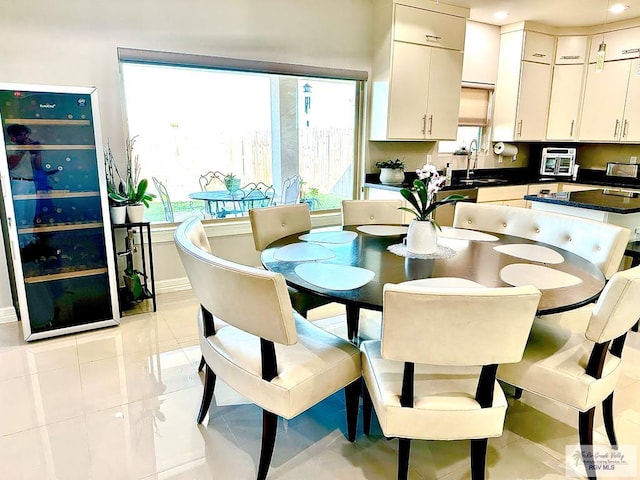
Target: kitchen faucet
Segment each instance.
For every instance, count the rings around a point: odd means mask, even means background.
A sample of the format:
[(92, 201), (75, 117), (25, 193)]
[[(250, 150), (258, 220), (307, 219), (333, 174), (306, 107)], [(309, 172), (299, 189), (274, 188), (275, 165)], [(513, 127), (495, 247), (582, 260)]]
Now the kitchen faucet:
[[(473, 170), (477, 169), (477, 158), (478, 146), (477, 141), (475, 138), (471, 140), (469, 147), (469, 151), (467, 156), (467, 160), (466, 175), (465, 179), (468, 180), (470, 179), (470, 174), (473, 173)], [(471, 167), (471, 160), (473, 156), (474, 161), (473, 163), (473, 167)]]

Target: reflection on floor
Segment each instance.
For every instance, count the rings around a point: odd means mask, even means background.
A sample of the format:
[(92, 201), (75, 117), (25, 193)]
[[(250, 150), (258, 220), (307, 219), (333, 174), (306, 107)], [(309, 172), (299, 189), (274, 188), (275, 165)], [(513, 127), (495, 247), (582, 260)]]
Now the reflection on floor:
[[(220, 388), (206, 426), (194, 423), (202, 391), (202, 380), (196, 369), (200, 358), (195, 320), (197, 305), (189, 291), (158, 296), (158, 312), (127, 316), (118, 327), (25, 344), (17, 324), (0, 324), (0, 477), (8, 479), (109, 479), (201, 479), (234, 480), (255, 478), (261, 424), (260, 409), (244, 401), (229, 388)], [(281, 423), (269, 479), (395, 479), (397, 440), (385, 440), (375, 424), (370, 438), (364, 436), (360, 425), (356, 444), (346, 441), (343, 396), (340, 392), (293, 420)], [(565, 446), (577, 443), (576, 413), (525, 393), (521, 402), (511, 399), (504, 436), (489, 441), (489, 479), (566, 479)], [(616, 392), (615, 419), (620, 445), (640, 446), (640, 334), (631, 333), (625, 353), (626, 371)], [(469, 479), (468, 441), (451, 442), (413, 442), (410, 479)], [(312, 316), (329, 328), (344, 331), (343, 308), (330, 307), (314, 311)], [(600, 414), (596, 414), (596, 444), (608, 445)]]

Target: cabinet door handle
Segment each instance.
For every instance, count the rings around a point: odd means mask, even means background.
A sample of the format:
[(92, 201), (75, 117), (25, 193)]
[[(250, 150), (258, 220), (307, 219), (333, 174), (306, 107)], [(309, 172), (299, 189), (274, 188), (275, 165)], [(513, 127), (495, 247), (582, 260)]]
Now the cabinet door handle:
[(542, 58), (546, 57), (546, 54), (540, 53), (533, 53), (532, 56), (535, 57)]
[(522, 134), (522, 132), (523, 120), (519, 120), (518, 123), (518, 127), (516, 135), (519, 136), (523, 135)]
[(431, 137), (432, 134), (433, 126), (433, 115), (429, 115), (429, 126), (428, 133)]
[(422, 128), (422, 132), (423, 136), (426, 135), (426, 120), (427, 114), (423, 115), (422, 120), (423, 125)]
[(563, 55), (559, 57), (561, 58), (559, 59), (566, 60), (576, 60), (580, 58), (580, 56), (578, 55)]
[(575, 120), (572, 120), (571, 122), (570, 131), (570, 135), (568, 136), (573, 137), (574, 127)]
[(440, 36), (425, 34), (425, 37), (426, 41), (431, 42), (440, 42), (442, 39), (442, 37)]
[(636, 54), (640, 52), (640, 48), (634, 48), (632, 49), (628, 49), (622, 50), (621, 54), (622, 53), (624, 55)]
[(628, 119), (625, 119), (623, 124), (622, 137), (624, 138), (627, 136), (628, 132), (628, 127), (629, 123)]
[(619, 119), (616, 119), (614, 131), (614, 133), (613, 137), (616, 138), (618, 136), (618, 132), (620, 121)]

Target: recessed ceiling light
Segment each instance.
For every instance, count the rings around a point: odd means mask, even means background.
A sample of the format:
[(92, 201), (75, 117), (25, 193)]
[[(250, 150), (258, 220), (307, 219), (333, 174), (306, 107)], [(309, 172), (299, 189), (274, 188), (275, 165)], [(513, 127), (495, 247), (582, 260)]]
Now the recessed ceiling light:
[(610, 12), (614, 14), (618, 14), (623, 12), (629, 8), (629, 5), (621, 4), (613, 4), (609, 9)]
[(509, 12), (505, 11), (500, 11), (493, 14), (493, 18), (497, 20), (501, 20), (505, 19), (509, 16)]

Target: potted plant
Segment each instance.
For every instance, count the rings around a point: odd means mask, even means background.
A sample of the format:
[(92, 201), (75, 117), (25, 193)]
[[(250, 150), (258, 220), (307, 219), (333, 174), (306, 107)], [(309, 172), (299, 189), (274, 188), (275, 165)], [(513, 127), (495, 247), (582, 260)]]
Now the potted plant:
[(126, 206), (128, 202), (128, 198), (125, 192), (125, 188), (113, 157), (109, 141), (107, 141), (106, 148), (104, 152), (104, 158), (108, 196), (109, 200), (111, 220), (113, 224), (123, 224), (126, 220)]
[(419, 178), (413, 181), (413, 189), (403, 188), (399, 192), (413, 208), (399, 207), (415, 215), (415, 219), (410, 223), (406, 241), (408, 252), (420, 254), (427, 254), (435, 252), (437, 248), (437, 234), (436, 229), (441, 230), (441, 228), (431, 216), (432, 212), (439, 206), (456, 202), (466, 197), (458, 194), (453, 194), (440, 201), (435, 202), (435, 194), (445, 183), (445, 177), (440, 175), (434, 165), (428, 164), (415, 171)]
[(309, 205), (309, 209), (312, 211), (319, 202), (318, 200), (319, 190), (317, 187), (306, 187), (307, 182), (301, 180), (299, 184), (300, 194), (300, 203), (306, 203)]
[(240, 189), (240, 185), (241, 179), (233, 174), (234, 173), (229, 173), (224, 176), (224, 183), (227, 190), (231, 193), (233, 193)]
[(404, 170), (405, 166), (404, 162), (399, 159), (389, 160), (376, 162), (376, 167), (380, 168), (380, 182), (383, 184), (387, 184), (398, 185), (404, 183)]

